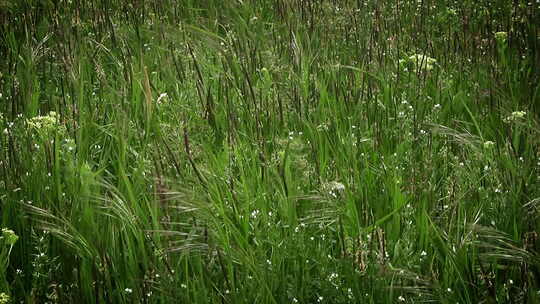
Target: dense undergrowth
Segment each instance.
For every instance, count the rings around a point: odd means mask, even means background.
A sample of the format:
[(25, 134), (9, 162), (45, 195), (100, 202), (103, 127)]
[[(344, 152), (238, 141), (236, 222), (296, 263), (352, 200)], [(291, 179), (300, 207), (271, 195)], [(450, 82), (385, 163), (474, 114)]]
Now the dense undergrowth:
[(5, 0), (0, 2), (0, 197), (3, 230), (0, 239), (0, 302), (57, 303), (540, 303), (540, 279), (540, 98), (539, 5), (537, 1), (331, 1), (275, 0), (253, 1), (160, 1)]

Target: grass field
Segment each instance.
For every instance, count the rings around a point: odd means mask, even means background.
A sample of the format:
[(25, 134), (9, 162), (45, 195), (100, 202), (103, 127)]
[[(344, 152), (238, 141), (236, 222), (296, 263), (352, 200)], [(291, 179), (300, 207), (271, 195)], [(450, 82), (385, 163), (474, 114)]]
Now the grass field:
[(110, 0), (0, 0), (0, 206), (2, 213), (0, 244), (0, 303), (540, 303), (540, 5), (539, 1), (267, 0), (144, 0), (132, 1)]

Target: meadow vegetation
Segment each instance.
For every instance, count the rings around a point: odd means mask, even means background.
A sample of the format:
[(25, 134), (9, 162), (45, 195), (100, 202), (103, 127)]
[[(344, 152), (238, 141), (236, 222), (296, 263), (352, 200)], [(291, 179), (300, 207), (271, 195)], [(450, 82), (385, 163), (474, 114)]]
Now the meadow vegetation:
[(267, 0), (254, 1), (192, 0), (98, 0), (0, 0), (0, 206), (2, 213), (0, 244), (0, 303), (459, 303), (540, 303), (540, 30), (540, 5), (539, 1)]

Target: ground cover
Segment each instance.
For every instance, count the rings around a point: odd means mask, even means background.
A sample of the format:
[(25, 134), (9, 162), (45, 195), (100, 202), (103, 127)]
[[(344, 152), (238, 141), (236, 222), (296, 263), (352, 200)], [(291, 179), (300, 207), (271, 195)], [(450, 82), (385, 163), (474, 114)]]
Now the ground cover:
[(303, 0), (231, 1), (214, 0), (158, 1), (21, 1), (0, 0), (0, 206), (2, 213), (0, 244), (0, 303), (400, 303), (540, 303), (540, 119), (539, 3), (532, 1), (307, 1)]

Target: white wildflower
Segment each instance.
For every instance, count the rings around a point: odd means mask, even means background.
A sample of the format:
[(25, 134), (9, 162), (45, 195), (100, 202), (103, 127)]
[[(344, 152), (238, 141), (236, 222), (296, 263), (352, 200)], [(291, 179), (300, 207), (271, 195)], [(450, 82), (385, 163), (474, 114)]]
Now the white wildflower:
[(523, 118), (524, 118), (527, 113), (524, 111), (515, 111), (510, 114), (512, 115), (510, 115), (504, 119), (504, 122), (508, 123), (519, 120)]
[(160, 95), (157, 100), (157, 103), (160, 104), (163, 99), (169, 96), (168, 95), (167, 93), (163, 93), (161, 94)]
[(483, 146), (485, 147), (483, 148), (489, 149), (491, 148), (496, 144), (492, 141), (486, 141), (487, 142), (484, 142)]
[(414, 72), (418, 73), (419, 72), (428, 72), (432, 70), (437, 62), (437, 60), (422, 54), (415, 54), (407, 58), (399, 60), (399, 65), (407, 69), (407, 67), (412, 67)]
[(500, 43), (505, 43), (508, 37), (508, 33), (503, 31), (499, 31), (501, 32), (496, 32), (494, 35), (496, 40)]

